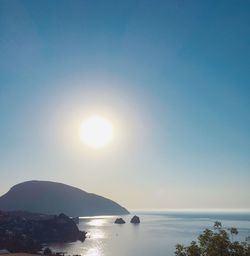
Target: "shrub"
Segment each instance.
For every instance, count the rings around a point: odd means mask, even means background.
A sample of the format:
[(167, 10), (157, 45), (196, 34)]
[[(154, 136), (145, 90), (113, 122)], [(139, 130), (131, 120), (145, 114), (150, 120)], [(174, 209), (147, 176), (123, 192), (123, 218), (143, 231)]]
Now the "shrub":
[(223, 228), (220, 222), (215, 221), (213, 230), (205, 229), (202, 234), (199, 235), (197, 241), (192, 241), (190, 245), (186, 247), (180, 244), (177, 244), (175, 254), (177, 256), (250, 256), (250, 237), (247, 237), (245, 242), (234, 241), (234, 236), (238, 235), (238, 229), (234, 228), (227, 229)]

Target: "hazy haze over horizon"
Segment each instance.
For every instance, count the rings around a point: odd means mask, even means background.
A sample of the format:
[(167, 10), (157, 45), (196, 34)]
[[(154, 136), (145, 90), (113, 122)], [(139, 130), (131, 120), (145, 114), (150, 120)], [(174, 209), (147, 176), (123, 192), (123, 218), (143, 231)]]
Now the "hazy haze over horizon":
[[(249, 75), (250, 61), (250, 1), (244, 1), (149, 1), (32, 1), (0, 0), (0, 160), (0, 194), (7, 192), (12, 185), (29, 180), (47, 180), (65, 183), (109, 198), (129, 209), (203, 209), (250, 209), (250, 80)], [(79, 138), (79, 128), (83, 120), (94, 114), (106, 117), (114, 126), (114, 137), (112, 143), (104, 148), (95, 150), (84, 145)]]

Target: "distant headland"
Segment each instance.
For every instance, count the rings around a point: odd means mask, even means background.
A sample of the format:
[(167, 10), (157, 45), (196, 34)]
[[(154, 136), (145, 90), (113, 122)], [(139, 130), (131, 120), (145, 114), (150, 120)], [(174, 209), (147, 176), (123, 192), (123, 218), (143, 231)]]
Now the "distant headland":
[(12, 187), (7, 193), (0, 197), (0, 210), (9, 211), (25, 211), (48, 214), (57, 214), (64, 213), (70, 216), (85, 216), (108, 215), (120, 215), (129, 214), (128, 210), (117, 203), (104, 197), (91, 193), (82, 190), (65, 184), (47, 181), (25, 181), (27, 182), (20, 183)]

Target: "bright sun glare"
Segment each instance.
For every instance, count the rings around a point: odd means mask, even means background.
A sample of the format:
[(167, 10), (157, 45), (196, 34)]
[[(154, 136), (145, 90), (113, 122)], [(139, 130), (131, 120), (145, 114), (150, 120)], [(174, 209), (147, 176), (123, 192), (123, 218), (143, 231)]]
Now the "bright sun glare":
[(92, 116), (82, 122), (80, 129), (80, 137), (83, 142), (89, 146), (95, 148), (100, 148), (105, 146), (110, 143), (113, 137), (113, 127), (111, 123), (106, 119), (102, 117), (98, 116)]

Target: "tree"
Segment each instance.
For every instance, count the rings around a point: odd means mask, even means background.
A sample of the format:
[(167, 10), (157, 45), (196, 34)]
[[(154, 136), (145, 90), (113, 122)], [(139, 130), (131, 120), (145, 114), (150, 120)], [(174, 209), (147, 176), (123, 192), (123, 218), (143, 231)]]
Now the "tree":
[[(197, 241), (192, 241), (190, 245), (186, 247), (180, 244), (177, 244), (175, 254), (177, 256), (250, 256), (250, 237), (247, 237), (245, 242), (233, 241), (233, 236), (238, 234), (238, 230), (236, 228), (224, 229), (219, 221), (215, 221), (213, 230), (207, 229), (204, 230), (203, 233), (198, 236)], [(229, 238), (231, 234), (231, 239)]]

